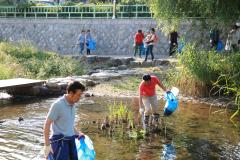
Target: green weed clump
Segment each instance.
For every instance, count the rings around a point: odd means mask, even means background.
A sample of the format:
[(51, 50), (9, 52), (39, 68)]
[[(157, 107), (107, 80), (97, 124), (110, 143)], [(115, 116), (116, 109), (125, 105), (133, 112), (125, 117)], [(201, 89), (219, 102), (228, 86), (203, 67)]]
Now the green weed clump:
[(0, 69), (0, 79), (17, 78), (21, 77), (30, 78), (44, 79), (46, 78), (64, 76), (79, 75), (83, 74), (84, 70), (83, 66), (78, 61), (74, 60), (69, 57), (61, 56), (55, 53), (51, 52), (41, 51), (37, 49), (32, 45), (26, 42), (16, 44), (12, 44), (7, 42), (0, 42), (0, 58), (1, 62)]
[[(118, 103), (114, 102), (113, 104), (109, 104), (108, 106), (109, 110), (109, 115), (108, 115), (110, 123), (110, 127), (114, 128), (118, 128), (119, 129), (115, 131), (117, 132), (115, 133), (122, 134), (122, 137), (127, 136), (130, 138), (137, 139), (144, 138), (144, 133), (140, 128), (136, 127), (137, 125), (135, 121), (134, 112), (130, 110), (128, 106), (121, 102), (122, 103)], [(127, 134), (124, 133), (129, 133)]]
[(213, 50), (208, 51), (198, 48), (194, 45), (187, 45), (184, 49), (183, 53), (178, 55), (179, 60), (180, 68), (177, 72), (174, 72), (169, 76), (173, 83), (177, 83), (183, 91), (191, 93), (196, 92), (201, 92), (205, 96), (210, 95), (216, 95), (232, 97), (238, 109), (232, 118), (240, 113), (240, 56), (240, 52), (236, 52), (226, 53), (222, 52), (220, 53)]
[(195, 45), (187, 45), (184, 50), (183, 54), (179, 55), (180, 64), (183, 65), (185, 71), (185, 68), (190, 74), (195, 76), (197, 80), (199, 80), (207, 84), (211, 84), (214, 80), (215, 82), (219, 76), (221, 72), (227, 69), (226, 65), (227, 65), (224, 61), (224, 55), (220, 54), (213, 50), (209, 51), (206, 51), (202, 49), (197, 48)]

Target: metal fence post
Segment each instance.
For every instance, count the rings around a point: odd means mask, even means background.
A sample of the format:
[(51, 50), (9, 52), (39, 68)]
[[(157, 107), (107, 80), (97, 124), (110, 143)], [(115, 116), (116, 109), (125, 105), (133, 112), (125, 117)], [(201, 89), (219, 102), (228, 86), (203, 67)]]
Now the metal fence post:
[(136, 7), (136, 18), (138, 18), (138, 5), (137, 3), (135, 9)]
[(16, 19), (17, 12), (16, 14), (17, 10), (15, 6), (14, 9), (14, 16)]
[(26, 8), (24, 8), (24, 18), (26, 18)]
[(96, 5), (94, 5), (94, 9), (93, 7), (94, 11), (93, 14), (93, 18), (97, 17), (96, 16)]
[(113, 0), (113, 15), (112, 19), (116, 19), (116, 0)]

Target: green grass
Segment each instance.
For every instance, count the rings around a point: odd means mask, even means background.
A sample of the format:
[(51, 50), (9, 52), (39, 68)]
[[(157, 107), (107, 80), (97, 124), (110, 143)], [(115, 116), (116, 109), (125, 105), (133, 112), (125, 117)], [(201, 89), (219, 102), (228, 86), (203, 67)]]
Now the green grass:
[(79, 61), (74, 60), (69, 57), (61, 56), (56, 53), (51, 52), (41, 51), (29, 43), (25, 42), (14, 44), (6, 42), (0, 42), (0, 61), (2, 62), (0, 66), (0, 79), (19, 78), (17, 77), (28, 78), (43, 79), (47, 78), (64, 76), (81, 75), (84, 73), (84, 69), (82, 65)]
[(141, 77), (133, 76), (134, 77), (130, 77), (126, 79), (124, 79), (120, 82), (118, 83), (114, 83), (113, 86), (115, 89), (120, 90), (133, 91), (137, 91), (140, 83), (142, 81)]

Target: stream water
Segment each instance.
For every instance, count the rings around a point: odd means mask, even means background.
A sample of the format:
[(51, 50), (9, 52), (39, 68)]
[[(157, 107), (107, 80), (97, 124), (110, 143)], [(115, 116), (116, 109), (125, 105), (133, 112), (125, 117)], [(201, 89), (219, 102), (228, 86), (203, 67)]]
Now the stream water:
[[(93, 97), (89, 98), (83, 98), (78, 105), (76, 115), (76, 125), (93, 140), (96, 153), (96, 160), (157, 160), (186, 159), (194, 159), (207, 160), (222, 159), (233, 160), (240, 159), (240, 131), (229, 120), (230, 113), (215, 107), (211, 107), (207, 105), (197, 104), (181, 103), (178, 110), (172, 116), (164, 118), (166, 129), (163, 134), (154, 134), (147, 136), (143, 139), (138, 140), (129, 138), (124, 138), (117, 134), (110, 136), (98, 130), (96, 125), (91, 122), (101, 119), (108, 113), (107, 105), (117, 101), (126, 103), (130, 108), (137, 104), (131, 99), (119, 99)], [(51, 104), (56, 98), (44, 99), (8, 100), (0, 101), (0, 160), (24, 160), (41, 159), (40, 152), (43, 146), (43, 124), (49, 108)], [(23, 117), (24, 121), (19, 122), (18, 117)], [(163, 102), (160, 102), (160, 106), (163, 106)]]

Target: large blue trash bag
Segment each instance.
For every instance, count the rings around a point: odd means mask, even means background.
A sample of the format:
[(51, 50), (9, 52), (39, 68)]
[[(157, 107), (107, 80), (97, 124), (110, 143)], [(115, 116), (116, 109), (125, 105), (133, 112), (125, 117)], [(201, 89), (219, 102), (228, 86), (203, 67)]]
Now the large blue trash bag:
[(171, 115), (177, 108), (178, 106), (178, 101), (177, 99), (172, 92), (167, 92), (164, 97), (164, 98), (166, 101), (166, 103), (164, 109), (164, 115), (167, 116)]
[(77, 138), (76, 141), (75, 140), (78, 154), (78, 159), (81, 160), (95, 160), (95, 156), (96, 154), (93, 147), (93, 143), (90, 138), (86, 135), (85, 136), (80, 138), (79, 141)]
[(91, 51), (95, 51), (96, 49), (96, 41), (92, 39), (90, 41), (89, 39), (88, 46), (87, 48), (91, 50)]

